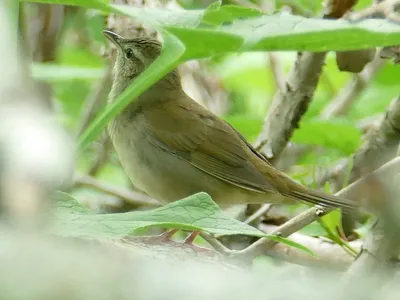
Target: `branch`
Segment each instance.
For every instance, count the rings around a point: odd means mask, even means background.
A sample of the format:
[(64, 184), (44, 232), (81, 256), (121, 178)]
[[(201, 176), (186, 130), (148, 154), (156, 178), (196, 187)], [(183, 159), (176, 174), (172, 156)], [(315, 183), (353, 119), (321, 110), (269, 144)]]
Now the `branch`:
[(276, 90), (279, 91), (283, 92), (285, 89), (285, 75), (284, 73), (278, 57), (276, 53), (270, 52), (268, 55), (269, 63), (276, 87)]
[(272, 163), (276, 162), (279, 156), (297, 127), (302, 116), (306, 111), (311, 100), (318, 82), (319, 78), (325, 59), (326, 53), (307, 53), (298, 53), (296, 62), (289, 74), (283, 91), (278, 91), (274, 98), (264, 122), (263, 129), (257, 140), (256, 147), (261, 149), (271, 161)]
[[(305, 246), (316, 254), (316, 256), (312, 256), (299, 249), (292, 247), (282, 243), (279, 243), (266, 252), (267, 255), (300, 265), (315, 267), (322, 267), (342, 271), (346, 270), (355, 259), (339, 245), (322, 239), (308, 236), (298, 233), (293, 233), (289, 239), (292, 240), (300, 244)], [(262, 224), (260, 228), (264, 232), (269, 233), (277, 230), (277, 226), (274, 226)], [(361, 241), (354, 241), (348, 243), (359, 252), (361, 248)]]
[(262, 205), (260, 209), (259, 209), (250, 216), (244, 221), (245, 224), (249, 224), (253, 223), (253, 222), (261, 217), (265, 214), (267, 214), (272, 207), (272, 205), (268, 203), (263, 205)]
[[(371, 186), (371, 178), (376, 177), (392, 177), (400, 171), (400, 157), (397, 157), (386, 164), (377, 170), (353, 183), (335, 194), (335, 195), (351, 199), (357, 199), (361, 195), (368, 200), (373, 186)], [(287, 237), (315, 221), (322, 216), (330, 212), (332, 210), (322, 208), (315, 206), (298, 215), (276, 229), (271, 235), (276, 235), (284, 237)], [(257, 241), (247, 248), (238, 252), (245, 257), (255, 257), (263, 254), (277, 244), (277, 242), (266, 238)], [(366, 203), (369, 207), (374, 204)]]
[(134, 205), (145, 206), (159, 206), (160, 204), (158, 201), (151, 198), (146, 195), (141, 193), (135, 192), (125, 189), (109, 184), (100, 181), (92, 177), (84, 175), (76, 175), (75, 180), (75, 184), (77, 184), (93, 188), (110, 195), (116, 196), (129, 203)]
[[(301, 118), (307, 110), (312, 98), (320, 77), (327, 52), (312, 53), (306, 52), (304, 53), (298, 53), (297, 58), (289, 74), (285, 85), (285, 89), (276, 93), (264, 122), (263, 128), (257, 140), (256, 148), (261, 148), (274, 165), (291, 137), (294, 131), (298, 127)], [(340, 17), (354, 5), (356, 1), (331, 0), (327, 4), (327, 10), (324, 17)]]
[[(279, 243), (267, 250), (264, 254), (288, 262), (303, 266), (325, 268), (342, 271), (346, 270), (355, 259), (350, 255), (340, 246), (321, 239), (308, 236), (298, 233), (294, 233), (290, 239), (305, 246), (314, 252), (317, 256), (312, 256), (305, 252), (285, 244)], [(217, 251), (224, 256), (231, 258), (235, 261), (240, 261), (243, 257), (242, 252), (231, 250), (226, 247), (213, 236), (207, 233), (201, 233), (201, 236)], [(260, 229), (261, 230), (267, 233), (273, 232), (277, 230), (277, 226), (261, 224)], [(360, 241), (349, 242), (353, 247), (359, 251), (361, 249), (361, 245)], [(251, 261), (253, 257), (248, 256), (246, 261)]]
[(363, 10), (359, 12), (353, 13), (348, 16), (348, 19), (354, 22), (356, 22), (366, 18), (385, 18), (391, 21), (396, 22), (400, 22), (399, 16), (396, 12), (400, 7), (400, 0), (377, 0), (375, 4), (370, 7)]

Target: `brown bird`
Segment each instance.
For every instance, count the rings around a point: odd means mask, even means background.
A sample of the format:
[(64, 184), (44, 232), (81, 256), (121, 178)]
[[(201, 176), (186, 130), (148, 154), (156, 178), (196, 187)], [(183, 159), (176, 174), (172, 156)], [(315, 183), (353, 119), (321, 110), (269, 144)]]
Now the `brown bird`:
[[(273, 167), (264, 156), (250, 145), (240, 133), (227, 123), (190, 98), (182, 89), (180, 77), (176, 69), (165, 76), (124, 109), (109, 125), (109, 133), (122, 165), (133, 184), (137, 187), (158, 200), (166, 202), (172, 202), (199, 192), (207, 192), (215, 202), (222, 206), (243, 203), (280, 203), (296, 201), (304, 201), (329, 207), (338, 207), (348, 211), (356, 207), (356, 203), (352, 201), (307, 188), (295, 182), (282, 172)], [(108, 101), (114, 101), (135, 78), (149, 66), (161, 53), (162, 44), (156, 40), (148, 38), (125, 39), (110, 31), (104, 31), (105, 36), (117, 47), (113, 84)]]

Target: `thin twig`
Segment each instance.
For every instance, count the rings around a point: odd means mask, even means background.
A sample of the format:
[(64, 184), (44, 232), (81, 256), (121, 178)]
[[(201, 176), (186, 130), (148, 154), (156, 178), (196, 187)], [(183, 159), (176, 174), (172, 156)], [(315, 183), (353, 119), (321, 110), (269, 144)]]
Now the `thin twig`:
[[(305, 252), (296, 248), (287, 245), (282, 243), (279, 243), (266, 252), (267, 255), (293, 263), (300, 265), (319, 267), (328, 267), (328, 268), (342, 271), (346, 270), (350, 264), (354, 261), (354, 257), (346, 252), (341, 246), (330, 241), (319, 238), (308, 236), (297, 232), (290, 235), (290, 240), (291, 240), (305, 246), (316, 254), (316, 256), (312, 256)], [(260, 229), (267, 233), (273, 232), (278, 228), (276, 226), (261, 224)], [(359, 239), (356, 241), (350, 242), (351, 246), (360, 251), (362, 243)]]
[(75, 183), (80, 185), (94, 188), (107, 194), (116, 196), (129, 203), (134, 205), (147, 206), (160, 206), (160, 202), (151, 198), (147, 195), (125, 189), (109, 184), (100, 181), (92, 177), (84, 175), (76, 175), (75, 179)]
[[(316, 254), (316, 256), (312, 256), (301, 250), (289, 246), (285, 244), (280, 243), (271, 248), (266, 250), (264, 254), (292, 263), (305, 266), (319, 267), (333, 269), (343, 271), (354, 261), (353, 257), (345, 252), (342, 247), (336, 244), (330, 243), (321, 239), (308, 236), (298, 233), (296, 233), (291, 236), (291, 240), (306, 246)], [(242, 258), (242, 252), (231, 250), (223, 245), (219, 240), (209, 233), (202, 232), (201, 235), (215, 250), (224, 256), (232, 259), (238, 261)], [(277, 226), (265, 225), (261, 225), (260, 229), (266, 233), (275, 232), (277, 231)], [(362, 247), (360, 241), (352, 242), (352, 246), (358, 250)]]
[(259, 209), (245, 220), (244, 223), (246, 224), (250, 224), (264, 215), (268, 213), (272, 206), (271, 204), (266, 204), (262, 205), (260, 209)]
[(208, 242), (215, 250), (222, 254), (226, 256), (228, 256), (232, 255), (233, 252), (228, 248), (223, 245), (218, 239), (211, 234), (205, 232), (201, 232), (200, 234), (202, 238)]
[(281, 65), (277, 53), (270, 52), (268, 55), (269, 63), (271, 70), (272, 75), (273, 75), (276, 86), (276, 89), (279, 91), (284, 92), (285, 88), (285, 77), (282, 66)]

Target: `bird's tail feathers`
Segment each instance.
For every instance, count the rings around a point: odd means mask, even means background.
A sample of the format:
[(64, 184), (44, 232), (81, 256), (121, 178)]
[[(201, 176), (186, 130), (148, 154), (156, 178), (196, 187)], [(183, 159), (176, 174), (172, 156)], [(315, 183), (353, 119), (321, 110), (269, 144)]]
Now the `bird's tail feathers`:
[(343, 212), (349, 213), (354, 211), (358, 208), (358, 203), (354, 201), (336, 196), (332, 195), (322, 192), (314, 190), (309, 189), (303, 192), (301, 191), (292, 191), (287, 194), (284, 194), (284, 196), (294, 200), (300, 200), (330, 208), (339, 208), (343, 210)]

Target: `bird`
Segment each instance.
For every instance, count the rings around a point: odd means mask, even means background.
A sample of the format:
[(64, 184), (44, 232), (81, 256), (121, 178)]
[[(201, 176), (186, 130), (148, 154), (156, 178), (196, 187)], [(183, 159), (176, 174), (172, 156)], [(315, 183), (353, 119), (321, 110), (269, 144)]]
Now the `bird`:
[[(183, 90), (179, 73), (176, 68), (167, 74), (132, 102), (108, 124), (108, 131), (121, 164), (127, 175), (135, 186), (152, 197), (164, 203), (170, 203), (200, 192), (207, 192), (215, 202), (223, 207), (237, 204), (292, 203), (298, 201), (311, 203), (330, 208), (340, 208), (344, 211), (353, 211), (357, 206), (357, 202), (332, 195), (305, 187), (274, 167), (262, 153), (258, 151), (231, 125), (217, 116), (187, 95)], [(113, 80), (108, 102), (112, 102), (149, 66), (155, 61), (162, 51), (162, 43), (156, 39), (147, 37), (125, 38), (110, 30), (103, 30), (104, 35), (117, 48), (113, 71)]]

